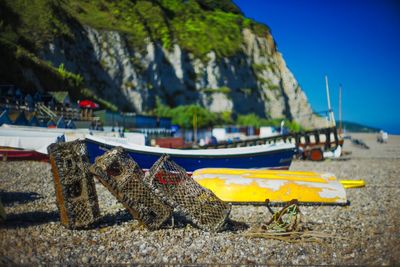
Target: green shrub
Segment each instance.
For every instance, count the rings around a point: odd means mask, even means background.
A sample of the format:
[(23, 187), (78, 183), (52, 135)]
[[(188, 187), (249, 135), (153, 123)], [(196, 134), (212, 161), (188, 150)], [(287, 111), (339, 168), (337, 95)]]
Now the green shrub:
[(270, 83), (269, 85), (268, 83), (268, 88), (271, 90), (276, 90), (280, 89), (280, 86), (279, 85)]
[(262, 72), (267, 69), (267, 66), (264, 64), (254, 64), (256, 63), (252, 64), (252, 67), (253, 71), (257, 73)]
[[(173, 108), (171, 108), (161, 103), (161, 101), (158, 97), (156, 100), (156, 107), (150, 114), (161, 117), (167, 117), (172, 118), (172, 123), (178, 125), (183, 128), (188, 129), (193, 128), (193, 120), (195, 115), (197, 118), (197, 127), (200, 128), (210, 127), (218, 125), (231, 125), (235, 123), (232, 117), (232, 112), (228, 111), (218, 113), (214, 113), (198, 105), (183, 105)], [(239, 114), (237, 117), (236, 124), (240, 126), (252, 126), (258, 128), (264, 126), (272, 126), (278, 128), (280, 127), (282, 120), (285, 120), (285, 127), (294, 133), (302, 130), (301, 126), (296, 122), (287, 120), (283, 118), (269, 119), (262, 118), (253, 113), (248, 114)]]
[(224, 87), (217, 88), (213, 89), (215, 88), (204, 88), (199, 90), (207, 94), (218, 93), (222, 93), (228, 95), (231, 93), (231, 89), (229, 87), (223, 86)]
[(234, 123), (234, 121), (232, 117), (232, 112), (228, 111), (223, 111), (225, 112), (218, 113), (217, 116), (218, 124), (221, 125), (230, 125)]
[(8, 10), (7, 13), (13, 13), (14, 19), (10, 22), (14, 30), (19, 37), (18, 40), (25, 40), (24, 44), (28, 47), (37, 50), (42, 48), (44, 44), (51, 40), (55, 37), (64, 36), (68, 38), (74, 38), (68, 25), (64, 22), (67, 18), (66, 14), (64, 14), (61, 2), (53, 0), (34, 0), (30, 1), (6, 0), (1, 4)]
[(241, 10), (230, 0), (217, 0), (219, 1), (211, 0), (197, 0), (197, 1), (204, 9), (209, 10), (221, 10), (221, 11), (233, 13), (238, 14), (242, 14)]
[(156, 101), (156, 107), (152, 113), (157, 116), (162, 117), (168, 117), (172, 118), (172, 123), (178, 125), (183, 128), (188, 129), (193, 128), (193, 120), (197, 120), (197, 128), (203, 128), (215, 125), (217, 122), (217, 115), (198, 105), (183, 105), (173, 108), (167, 106), (162, 104), (159, 98)]
[(239, 115), (237, 119), (237, 124), (241, 126), (247, 126), (260, 127), (262, 124), (262, 120), (260, 117), (253, 113), (249, 113), (251, 114), (241, 115)]
[(79, 87), (83, 85), (83, 77), (79, 74), (75, 74), (71, 72), (66, 71), (63, 63), (61, 64), (60, 64), (57, 70), (58, 72), (64, 80), (68, 80), (72, 82), (72, 86), (77, 87)]

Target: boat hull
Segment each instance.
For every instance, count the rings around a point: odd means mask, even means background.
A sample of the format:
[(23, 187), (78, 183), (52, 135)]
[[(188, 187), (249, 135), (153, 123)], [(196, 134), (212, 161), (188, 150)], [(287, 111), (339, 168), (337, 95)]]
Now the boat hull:
[(194, 171), (192, 176), (199, 184), (215, 193), (219, 198), (225, 201), (235, 203), (264, 203), (267, 201), (274, 203), (284, 203), (295, 199), (302, 203), (326, 204), (347, 205), (347, 200), (346, 193), (342, 184), (336, 178), (333, 174), (325, 173), (290, 171), (273, 171), (269, 170), (225, 169), (221, 168), (215, 169), (207, 168)]
[[(295, 151), (292, 147), (291, 149), (285, 149), (252, 153), (232, 155), (194, 155), (186, 154), (182, 155), (176, 154), (169, 154), (170, 158), (185, 169), (189, 173), (201, 168), (222, 168), (226, 167), (235, 168), (244, 168), (287, 169), (289, 168)], [(124, 148), (135, 161), (144, 169), (150, 169), (153, 164), (165, 153), (163, 152), (151, 152), (138, 150), (124, 147)], [(96, 140), (86, 139), (87, 148), (89, 153), (89, 158), (91, 162), (94, 162), (95, 158), (103, 154), (117, 145), (113, 144), (108, 144), (95, 141)]]
[(3, 161), (22, 160), (43, 161), (48, 161), (48, 155), (40, 153), (36, 151), (30, 150), (21, 150), (10, 148), (1, 148), (0, 151), (0, 157)]

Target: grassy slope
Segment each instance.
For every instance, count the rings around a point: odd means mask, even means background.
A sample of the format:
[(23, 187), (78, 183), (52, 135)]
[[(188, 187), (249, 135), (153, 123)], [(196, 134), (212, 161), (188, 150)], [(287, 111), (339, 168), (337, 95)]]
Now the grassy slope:
[(122, 32), (131, 45), (137, 49), (143, 48), (148, 40), (159, 42), (168, 50), (175, 41), (185, 50), (191, 52), (196, 57), (207, 61), (206, 54), (213, 50), (220, 57), (230, 56), (241, 50), (242, 36), (241, 32), (243, 28), (251, 28), (257, 35), (264, 36), (269, 33), (268, 27), (254, 22), (244, 17), (239, 9), (229, 0), (216, 1), (212, 0), (122, 0), (118, 1), (104, 0), (0, 0), (0, 48), (5, 58), (0, 64), (0, 78), (2, 82), (14, 83), (24, 88), (35, 88), (34, 84), (27, 82), (22, 73), (27, 67), (33, 71), (44, 85), (44, 89), (59, 90), (68, 90), (74, 96), (86, 95), (90, 97), (90, 90), (83, 88), (83, 83), (79, 74), (72, 74), (65, 70), (60, 71), (49, 64), (39, 59), (36, 55), (46, 43), (57, 37), (74, 39), (72, 27), (74, 23), (86, 24), (98, 29), (111, 30)]
[(73, 38), (71, 26), (71, 21), (76, 20), (82, 24), (86, 24), (98, 29), (115, 30), (124, 33), (134, 47), (143, 47), (146, 43), (146, 39), (161, 42), (164, 47), (170, 48), (173, 42), (177, 42), (182, 48), (193, 53), (196, 57), (201, 57), (213, 49), (220, 56), (229, 56), (239, 51), (242, 43), (241, 29), (246, 28), (252, 28), (259, 36), (266, 36), (269, 32), (268, 27), (254, 22), (244, 17), (236, 6), (228, 0), (213, 1), (209, 0), (121, 0), (117, 1), (105, 0), (32, 0), (28, 1), (18, 0), (2, 0), (0, 4), (1, 20), (0, 24), (1, 36), (21, 45), (30, 50), (38, 50), (45, 43), (58, 36)]
[(218, 56), (230, 56), (239, 51), (242, 43), (242, 37), (241, 30), (246, 27), (254, 29), (260, 36), (270, 33), (268, 28), (243, 17), (238, 8), (228, 0), (222, 1), (200, 0), (190, 0), (186, 1), (176, 0), (130, 1), (132, 0), (112, 1), (103, 0), (93, 1), (83, 1), (72, 0), (66, 8), (73, 16), (83, 23), (99, 29), (116, 30), (125, 33), (133, 46), (139, 48), (144, 46), (147, 38), (153, 41), (161, 42), (164, 47), (168, 49), (175, 40), (184, 50), (192, 52), (196, 57), (203, 58), (209, 51), (214, 50)]

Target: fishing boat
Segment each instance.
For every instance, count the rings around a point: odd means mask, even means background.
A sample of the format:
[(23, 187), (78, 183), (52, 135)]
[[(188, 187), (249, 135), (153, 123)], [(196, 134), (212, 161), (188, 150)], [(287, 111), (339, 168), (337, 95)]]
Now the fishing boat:
[(121, 134), (114, 132), (109, 132), (97, 131), (86, 129), (68, 129), (56, 128), (52, 129), (40, 127), (26, 126), (20, 126), (3, 124), (0, 128), (0, 157), (3, 161), (12, 160), (32, 160), (45, 161), (48, 159), (47, 148), (50, 144), (58, 142), (69, 142), (79, 139), (83, 140), (87, 134), (106, 136), (128, 141), (128, 142), (143, 145), (145, 144), (145, 138), (144, 134), (138, 133), (124, 133), (124, 138), (116, 138)]
[(27, 150), (14, 148), (6, 147), (0, 147), (0, 159), (4, 161), (17, 160), (25, 160), (42, 161), (46, 161), (49, 159), (48, 158), (47, 154), (38, 152), (34, 150)]
[[(336, 179), (335, 175), (328, 173), (321, 173), (306, 171), (259, 170), (220, 168), (207, 168), (194, 171), (192, 176), (199, 184), (215, 193), (221, 200), (234, 203), (266, 203), (266, 201), (273, 203), (285, 203), (294, 199), (298, 200), (300, 203), (329, 204), (343, 205), (347, 204), (346, 192), (342, 183)], [(354, 186), (363, 183), (358, 181), (347, 181), (348, 184)]]
[(12, 128), (0, 127), (0, 147), (4, 149), (11, 148), (15, 150), (28, 151), (35, 151), (43, 154), (47, 154), (47, 146), (53, 143), (65, 141), (65, 135), (61, 132), (45, 132), (34, 130), (28, 131)]
[(65, 138), (64, 134), (60, 132), (44, 132), (35, 130), (27, 131), (16, 128), (9, 128), (1, 126), (0, 129), (0, 157), (3, 161), (10, 160), (38, 160), (40, 161), (47, 160), (47, 146), (53, 143), (60, 142), (64, 142)]
[(123, 147), (136, 162), (144, 169), (150, 169), (153, 164), (164, 154), (168, 154), (170, 158), (190, 173), (197, 169), (213, 167), (218, 168), (228, 167), (235, 168), (243, 168), (288, 169), (291, 163), (295, 150), (294, 144), (281, 143), (247, 147), (219, 149), (184, 150), (144, 146), (136, 145), (124, 140), (106, 137), (92, 136), (87, 135), (85, 139), (89, 155), (90, 162), (94, 162), (95, 158), (104, 154), (104, 152), (117, 146)]
[[(121, 138), (125, 139), (131, 143), (134, 143), (140, 145), (145, 145), (145, 135), (141, 133), (131, 132), (124, 132), (122, 138), (120, 132), (112, 132), (100, 131), (88, 129), (75, 129), (53, 128), (48, 128), (28, 126), (20, 126), (4, 124), (0, 128), (0, 138), (2, 137), (1, 133), (5, 131), (18, 133), (21, 132), (26, 133), (34, 138), (36, 135), (41, 136), (40, 132), (45, 134), (43, 135), (64, 135), (65, 142), (73, 141), (79, 139), (84, 140), (86, 135), (90, 135), (112, 137)], [(53, 142), (48, 142), (42, 152), (47, 153), (47, 146)]]

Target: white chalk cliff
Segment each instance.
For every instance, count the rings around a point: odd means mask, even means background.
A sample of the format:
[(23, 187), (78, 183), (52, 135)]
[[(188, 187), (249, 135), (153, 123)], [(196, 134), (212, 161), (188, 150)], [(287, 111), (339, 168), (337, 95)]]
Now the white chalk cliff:
[(84, 78), (87, 86), (94, 90), (100, 96), (127, 110), (142, 112), (153, 109), (157, 97), (170, 106), (197, 103), (215, 112), (232, 111), (240, 114), (255, 113), (266, 118), (291, 118), (305, 127), (319, 127), (326, 126), (326, 121), (312, 114), (312, 110), (304, 93), (279, 52), (271, 35), (264, 37), (257, 36), (249, 29), (242, 30), (243, 42), (241, 51), (230, 57), (220, 58), (212, 51), (208, 53), (208, 60), (200, 60), (184, 50), (177, 44), (173, 44), (168, 50), (158, 43), (147, 41), (146, 49), (136, 49), (128, 44), (124, 34), (114, 31), (98, 30), (85, 25), (74, 32), (74, 41), (59, 38), (46, 45), (41, 54), (41, 58), (50, 62), (55, 66), (59, 66), (62, 62), (69, 71), (81, 74)]

